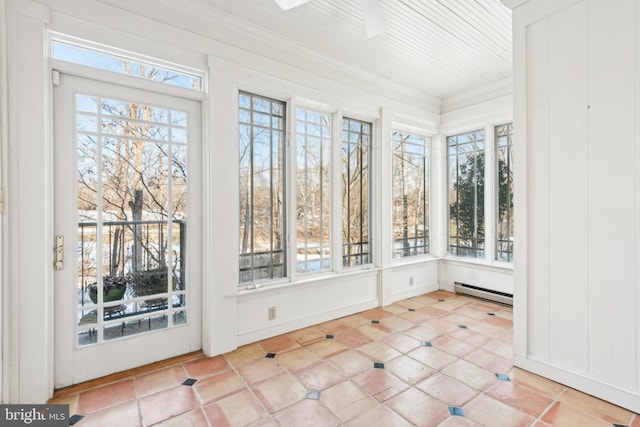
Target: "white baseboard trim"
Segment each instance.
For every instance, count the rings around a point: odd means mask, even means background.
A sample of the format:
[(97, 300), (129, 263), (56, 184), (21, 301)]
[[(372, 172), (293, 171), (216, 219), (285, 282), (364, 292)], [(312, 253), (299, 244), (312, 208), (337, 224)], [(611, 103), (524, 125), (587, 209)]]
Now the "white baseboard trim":
[(392, 294), (392, 301), (395, 302), (406, 299), (411, 298), (425, 294), (430, 292), (439, 291), (439, 286), (436, 282), (435, 284), (420, 287), (397, 293)]
[(370, 309), (378, 307), (380, 303), (375, 299), (356, 304), (339, 308), (326, 312), (319, 313), (301, 318), (284, 321), (283, 322), (255, 330), (243, 332), (238, 335), (238, 346), (245, 345), (290, 332), (315, 325), (324, 322), (336, 319)]
[(609, 384), (596, 378), (590, 377), (583, 373), (569, 370), (565, 367), (557, 366), (542, 360), (538, 360), (530, 356), (514, 355), (514, 365), (520, 368), (534, 373), (593, 396), (629, 410), (640, 414), (640, 390), (636, 390), (628, 389)]

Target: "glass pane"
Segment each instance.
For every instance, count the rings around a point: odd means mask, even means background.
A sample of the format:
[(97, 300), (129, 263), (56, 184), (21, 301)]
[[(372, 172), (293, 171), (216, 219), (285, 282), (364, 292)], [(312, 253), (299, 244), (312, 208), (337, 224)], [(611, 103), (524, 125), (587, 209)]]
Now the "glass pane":
[[(140, 332), (168, 327), (167, 319), (172, 313), (173, 305), (184, 307), (186, 302), (183, 294), (174, 295), (172, 307), (168, 305), (167, 292), (185, 290), (185, 262), (187, 207), (187, 147), (181, 144), (172, 145), (153, 141), (165, 138), (168, 127), (159, 123), (168, 121), (168, 111), (147, 105), (132, 104), (125, 101), (96, 99), (101, 108), (97, 115), (104, 125), (93, 136), (81, 122), (77, 120), (78, 180), (78, 334), (78, 345), (97, 343)], [(187, 116), (178, 114), (175, 119), (186, 125)], [(102, 329), (96, 328), (101, 317), (105, 325)], [(148, 315), (152, 311), (161, 313)], [(85, 94), (77, 97), (86, 99)]]
[(84, 47), (56, 40), (52, 42), (52, 54), (53, 58), (62, 60), (90, 67), (145, 79), (193, 90), (202, 91), (202, 76), (168, 69), (163, 67), (129, 59), (115, 54), (107, 53), (92, 49), (88, 47)]

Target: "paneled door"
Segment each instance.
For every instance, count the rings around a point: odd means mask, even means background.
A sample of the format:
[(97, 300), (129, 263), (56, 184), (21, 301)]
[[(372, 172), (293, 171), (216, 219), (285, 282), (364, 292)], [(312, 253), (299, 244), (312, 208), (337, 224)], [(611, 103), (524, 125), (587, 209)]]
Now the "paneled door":
[(62, 387), (193, 351), (201, 349), (201, 245), (202, 225), (200, 197), (201, 185), (201, 103), (185, 98), (63, 74), (58, 85), (54, 87), (54, 189), (56, 249), (55, 296), (55, 388)]

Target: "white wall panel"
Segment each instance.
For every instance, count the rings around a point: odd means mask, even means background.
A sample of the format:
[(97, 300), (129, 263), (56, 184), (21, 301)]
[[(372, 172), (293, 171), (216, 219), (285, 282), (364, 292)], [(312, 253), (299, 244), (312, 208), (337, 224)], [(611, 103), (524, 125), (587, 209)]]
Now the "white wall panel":
[(440, 260), (434, 259), (425, 263), (396, 264), (392, 267), (390, 278), (391, 297), (394, 302), (400, 300), (440, 289), (439, 278), (439, 266)]
[(474, 263), (451, 259), (446, 259), (442, 261), (441, 284), (442, 289), (453, 292), (455, 282), (467, 284), (509, 294), (513, 294), (513, 270), (509, 268), (478, 263)]
[[(549, 117), (550, 151), (549, 164), (550, 186), (550, 240), (549, 244), (551, 305), (550, 312), (552, 325), (550, 341), (551, 359), (558, 364), (586, 371), (588, 366), (588, 270), (584, 267), (588, 257), (587, 218), (588, 208), (587, 117), (587, 28), (586, 24), (587, 10), (585, 2), (581, 2), (550, 17), (549, 36), (551, 41), (549, 49)], [(546, 253), (540, 251), (531, 255), (546, 257)]]
[(528, 161), (528, 186), (529, 197), (535, 207), (535, 214), (529, 216), (529, 222), (525, 225), (528, 229), (528, 244), (532, 255), (527, 262), (533, 267), (528, 269), (530, 285), (528, 292), (528, 302), (537, 309), (528, 311), (528, 322), (537, 327), (529, 329), (527, 334), (529, 355), (546, 359), (549, 357), (549, 303), (550, 291), (549, 286), (550, 258), (548, 248), (550, 239), (549, 204), (550, 189), (549, 168), (549, 116), (548, 112), (549, 92), (549, 19), (544, 19), (529, 26), (526, 31), (527, 45), (527, 75), (530, 76), (526, 83), (527, 93), (527, 110), (529, 114), (527, 139), (529, 143), (526, 148), (527, 157), (515, 161)]
[[(516, 322), (516, 342), (523, 342), (519, 337), (526, 336), (526, 356), (520, 348), (516, 362), (519, 366), (635, 411), (640, 411), (639, 297), (640, 289), (638, 232), (640, 221), (640, 182), (637, 170), (640, 119), (638, 108), (640, 98), (638, 68), (640, 61), (640, 9), (637, 0), (606, 1), (600, 0), (565, 1), (562, 6), (543, 0), (530, 0), (514, 11), (514, 34), (527, 34), (516, 41), (515, 49), (526, 54), (516, 54), (515, 94), (516, 116), (526, 123), (515, 123), (517, 142), (526, 145), (526, 182), (518, 196), (527, 198), (526, 233), (516, 226), (516, 237), (529, 236), (524, 243), (528, 254), (525, 275), (516, 275), (516, 289), (526, 291), (515, 298), (524, 298), (525, 321)], [(526, 129), (526, 134), (517, 134), (520, 126)]]
[(618, 0), (614, 2), (591, 2), (589, 12), (590, 75), (589, 94), (589, 220), (590, 352), (590, 370), (594, 376), (607, 379), (625, 387), (634, 387), (638, 367), (637, 354), (629, 350), (629, 344), (637, 337), (635, 319), (637, 308), (633, 297), (636, 284), (636, 249), (634, 240), (637, 194), (632, 172), (637, 168), (633, 154), (637, 143), (634, 138), (636, 110), (634, 90), (636, 69), (635, 64), (636, 0)]

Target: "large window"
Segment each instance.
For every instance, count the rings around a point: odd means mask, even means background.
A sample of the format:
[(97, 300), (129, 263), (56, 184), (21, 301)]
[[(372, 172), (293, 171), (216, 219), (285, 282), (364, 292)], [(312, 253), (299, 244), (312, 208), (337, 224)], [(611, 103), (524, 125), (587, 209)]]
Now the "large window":
[(296, 220), (297, 257), (296, 264), (297, 272), (303, 273), (323, 271), (331, 269), (330, 258), (330, 194), (329, 190), (331, 135), (331, 115), (314, 111), (299, 108), (296, 112)]
[(343, 219), (343, 267), (372, 263), (369, 241), (369, 217), (370, 211), (369, 204), (370, 200), (369, 187), (370, 148), (372, 132), (372, 124), (362, 121), (345, 117), (343, 121), (343, 166), (342, 173)]
[(256, 95), (240, 92), (239, 97), (239, 148), (240, 174), (239, 178), (240, 202), (240, 284), (269, 279), (285, 277), (287, 273), (286, 258), (285, 199), (285, 103)]
[(485, 132), (481, 130), (471, 132), (447, 137), (448, 155), (448, 169), (449, 183), (448, 187), (449, 199), (449, 253), (458, 256), (484, 258), (485, 233), (484, 222), (485, 214), (484, 210)]
[(429, 160), (429, 140), (425, 137), (394, 130), (393, 135), (392, 188), (393, 194), (393, 258), (401, 258), (429, 253)]
[(513, 262), (513, 243), (514, 223), (513, 200), (513, 177), (512, 146), (513, 124), (506, 124), (495, 127), (496, 162), (497, 174), (496, 180), (497, 184), (497, 224), (496, 228), (497, 232), (496, 249), (495, 259), (499, 261)]

